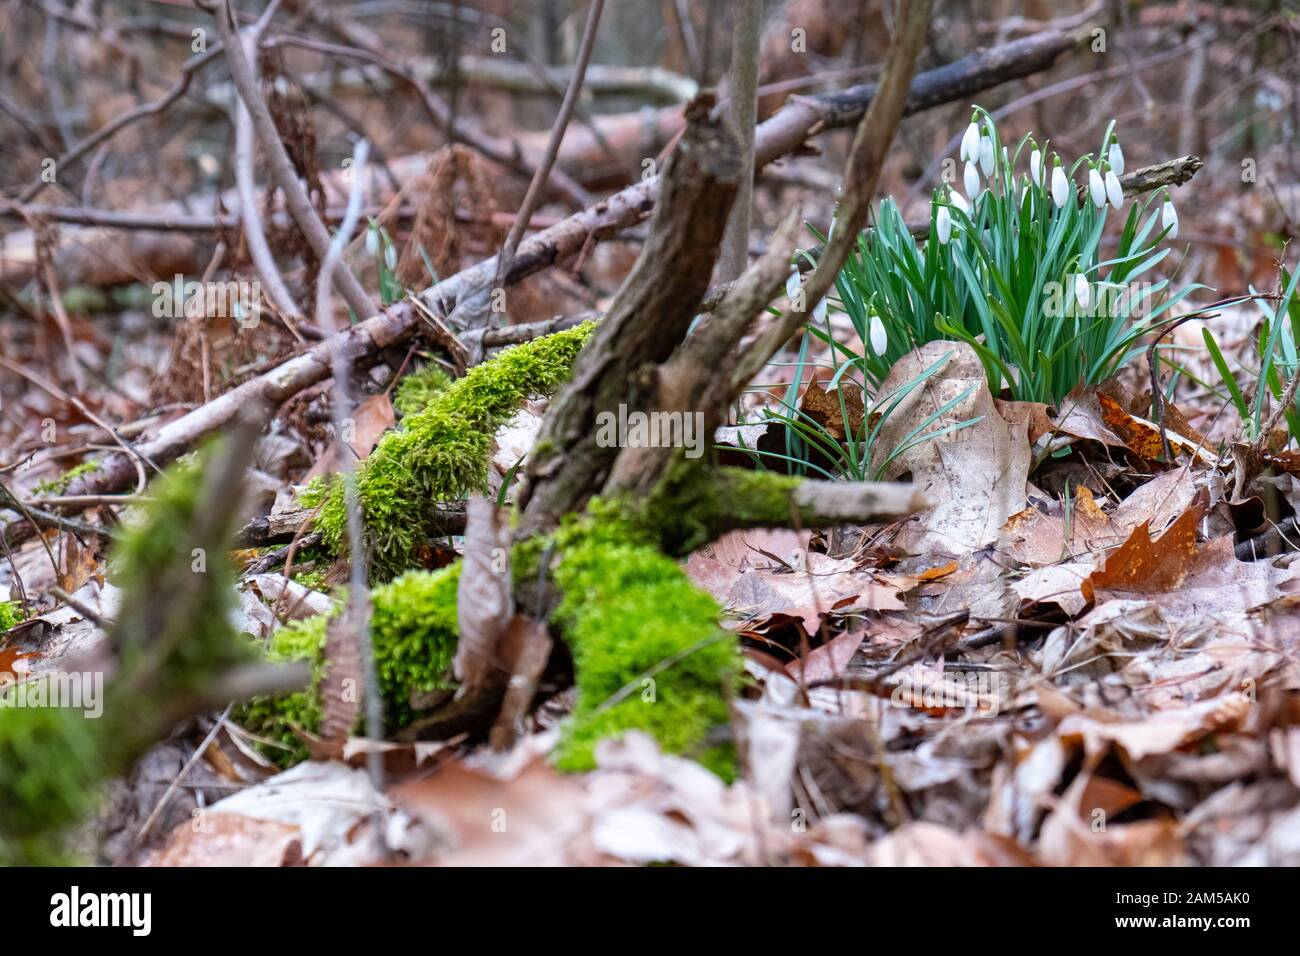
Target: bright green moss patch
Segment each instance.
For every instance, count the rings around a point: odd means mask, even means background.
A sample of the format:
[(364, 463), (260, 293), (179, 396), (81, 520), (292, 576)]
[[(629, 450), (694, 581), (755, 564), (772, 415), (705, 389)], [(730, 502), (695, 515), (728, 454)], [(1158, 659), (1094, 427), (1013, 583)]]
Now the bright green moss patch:
[(63, 846), (63, 833), (92, 812), (100, 799), (102, 782), (113, 773), (106, 760), (102, 721), (86, 719), (82, 711), (50, 707), (10, 708), (0, 708), (0, 825), (0, 866), (65, 864), (73, 862)]
[(405, 417), (420, 411), (431, 404), (433, 400), (450, 386), (453, 381), (452, 376), (435, 364), (431, 363), (405, 376), (398, 385), (392, 403), (394, 409), (399, 417)]
[(568, 771), (593, 769), (597, 741), (636, 729), (652, 735), (664, 751), (692, 757), (728, 780), (735, 776), (734, 751), (730, 744), (710, 742), (715, 731), (725, 731), (729, 721), (729, 698), (742, 672), (738, 644), (719, 624), (720, 610), (712, 598), (692, 585), (678, 565), (632, 525), (617, 519), (614, 507), (596, 501), (597, 516), (570, 521), (557, 534), (554, 580), (564, 595), (553, 616), (574, 656), (578, 701), (561, 742), (557, 764)]
[(101, 466), (99, 460), (90, 460), (74, 466), (53, 479), (37, 484), (34, 489), (34, 494), (39, 497), (57, 495), (62, 494), (73, 480), (99, 470)]
[[(372, 547), (374, 576), (381, 581), (409, 567), (434, 502), (464, 498), (473, 492), (486, 490), (489, 453), (494, 435), (528, 398), (549, 395), (570, 375), (574, 360), (594, 325), (588, 323), (508, 349), (447, 387), (430, 405), (406, 415), (400, 429), (388, 433), (358, 469), (358, 489), (367, 534)], [(346, 518), (342, 484), (336, 481), (312, 488), (303, 500), (309, 506), (322, 505), (315, 526), (331, 551), (340, 551), (345, 536)]]
[(22, 618), (20, 607), (17, 602), (7, 601), (0, 601), (0, 632), (8, 630), (14, 627), (21, 622)]
[[(563, 595), (551, 621), (573, 652), (579, 698), (559, 748), (558, 765), (570, 771), (592, 769), (596, 742), (635, 729), (650, 733), (665, 751), (692, 757), (728, 779), (735, 775), (733, 747), (714, 740), (729, 724), (729, 699), (743, 670), (736, 639), (719, 626), (720, 610), (711, 597), (694, 587), (676, 562), (659, 552), (654, 536), (623, 517), (622, 508), (597, 499), (586, 516), (569, 520), (550, 539), (532, 539), (515, 546), (512, 563), (517, 581), (536, 574), (539, 557), (549, 548), (552, 578)], [(374, 646), (389, 733), (413, 721), (420, 714), (412, 699), (452, 686), (448, 676), (457, 638), (456, 601), (460, 564), (432, 572), (412, 571), (372, 591)], [(312, 660), (317, 667), (311, 690), (252, 702), (244, 707), (240, 721), (253, 732), (284, 742), (290, 760), (306, 757), (306, 749), (293, 732), (294, 725), (315, 733), (320, 723), (319, 691), (327, 617), (321, 616), (280, 629), (271, 640), (268, 653), (273, 660)]]
[[(449, 676), (456, 645), (456, 597), (461, 565), (457, 564), (433, 572), (411, 571), (371, 591), (372, 609), (371, 630), (380, 690), (385, 702), (385, 728), (389, 733), (411, 722), (419, 712), (412, 699), (454, 686)], [(267, 649), (268, 659), (279, 662), (306, 660), (313, 663), (312, 685), (305, 691), (249, 701), (236, 716), (251, 732), (281, 742), (286, 749), (273, 755), (291, 762), (307, 757), (307, 750), (293, 729), (297, 727), (316, 734), (321, 721), (320, 688), (325, 666), (324, 655), (327, 621), (332, 614), (323, 614), (282, 627), (273, 634)]]
[[(168, 634), (171, 642), (155, 680), (173, 695), (199, 693), (212, 676), (253, 657), (235, 633), (230, 621), (236, 598), (236, 572), (226, 547), (199, 546), (193, 534), (204, 463), (213, 452), (207, 450), (194, 460), (175, 464), (149, 485), (151, 499), (144, 521), (128, 529), (116, 543), (110, 561), (113, 582), (124, 591), (117, 621), (134, 623), (122, 650), (122, 667), (129, 671), (143, 658), (153, 667), (160, 635)], [(181, 608), (175, 608), (174, 602), (157, 600), (160, 593), (190, 595)], [(164, 609), (174, 615), (169, 619), (160, 616)], [(184, 630), (184, 635), (172, 633), (172, 629)]]
[(791, 503), (795, 492), (805, 479), (773, 472), (732, 467), (712, 467), (703, 462), (677, 457), (648, 500), (629, 503), (636, 515), (637, 523), (655, 529), (657, 542), (669, 554), (686, 555), (716, 539), (721, 532), (733, 527), (788, 526), (794, 516)]

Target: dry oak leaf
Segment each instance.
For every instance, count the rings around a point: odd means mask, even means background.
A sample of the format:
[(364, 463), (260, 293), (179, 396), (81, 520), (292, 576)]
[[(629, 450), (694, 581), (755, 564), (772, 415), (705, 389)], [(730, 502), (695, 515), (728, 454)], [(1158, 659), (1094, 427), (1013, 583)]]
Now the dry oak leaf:
[[(1156, 461), (1163, 457), (1163, 448), (1159, 427), (1148, 420), (1129, 414), (1116, 402), (1104, 394), (1097, 393), (1104, 423), (1123, 440), (1125, 447), (1143, 460)], [(1186, 438), (1176, 430), (1170, 427), (1170, 416), (1166, 414), (1166, 437), (1174, 453), (1184, 452), (1207, 461), (1214, 459), (1204, 448), (1204, 439), (1194, 440)], [(1183, 425), (1190, 429), (1182, 419)]]
[[(1069, 444), (1068, 437), (1092, 440), (1108, 446), (1125, 448), (1142, 459), (1154, 461), (1163, 457), (1159, 428), (1157, 424), (1131, 414), (1112, 398), (1090, 388), (1073, 390), (1060, 404), (1060, 410), (1053, 420), (1055, 436), (1051, 439), (1049, 447), (1054, 448)], [(1166, 413), (1166, 433), (1172, 449), (1209, 461), (1214, 459), (1204, 448), (1204, 440), (1189, 426), (1181, 415)], [(1184, 429), (1192, 434), (1184, 436)]]
[[(919, 387), (907, 392), (881, 426), (871, 463), (889, 481), (909, 473), (917, 490), (929, 494), (938, 504), (904, 524), (894, 543), (912, 554), (938, 553), (959, 557), (995, 542), (1008, 518), (1025, 507), (1027, 479), (1031, 460), (1028, 416), (1012, 422), (998, 414), (981, 361), (970, 345), (960, 342), (935, 340), (899, 358), (880, 387), (879, 396), (894, 395), (937, 363), (940, 367)], [(906, 449), (890, 460), (888, 456), (900, 448)], [(934, 413), (947, 406), (942, 416)]]
[(1168, 592), (1180, 586), (1186, 578), (1198, 553), (1196, 541), (1197, 529), (1208, 507), (1208, 492), (1202, 489), (1189, 507), (1159, 538), (1152, 540), (1148, 522), (1143, 522), (1118, 549), (1108, 555), (1103, 568), (1093, 572), (1081, 585), (1082, 594), (1090, 602), (1095, 601), (1097, 590), (1144, 594)]
[(835, 391), (826, 391), (815, 379), (807, 387), (800, 401), (800, 409), (803, 413), (826, 429), (837, 441), (846, 440), (845, 417), (846, 411), (851, 433), (856, 436), (861, 434), (865, 410), (861, 388), (850, 382), (842, 382)]
[(1235, 689), (1217, 697), (1195, 703), (1185, 708), (1160, 710), (1138, 719), (1107, 721), (1082, 713), (1067, 715), (1058, 726), (1056, 732), (1065, 744), (1082, 742), (1087, 753), (1094, 756), (1102, 756), (1111, 745), (1119, 746), (1134, 761), (1150, 755), (1167, 754), (1216, 732), (1237, 729), (1253, 705), (1248, 695)]

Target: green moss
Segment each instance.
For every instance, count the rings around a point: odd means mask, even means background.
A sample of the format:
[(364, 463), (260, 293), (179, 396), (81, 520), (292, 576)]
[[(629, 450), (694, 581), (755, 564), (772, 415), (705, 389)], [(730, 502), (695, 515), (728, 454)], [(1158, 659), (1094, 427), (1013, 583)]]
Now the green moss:
[(771, 472), (731, 467), (710, 467), (703, 459), (693, 461), (678, 457), (649, 499), (627, 505), (636, 512), (636, 522), (656, 530), (660, 546), (670, 554), (686, 555), (716, 539), (720, 532), (733, 527), (789, 526), (792, 518), (792, 495), (805, 479)]
[[(357, 471), (358, 490), (373, 557), (374, 576), (381, 581), (409, 567), (434, 502), (464, 498), (469, 494), (486, 490), (489, 453), (494, 435), (529, 397), (549, 395), (570, 375), (575, 357), (595, 325), (589, 323), (505, 350), (445, 389), (430, 405), (405, 417), (402, 428), (387, 434)], [(342, 484), (336, 481), (314, 485), (303, 498), (307, 506), (321, 505), (315, 525), (327, 546), (336, 553), (341, 549), (347, 527)]]
[(0, 818), (0, 866), (65, 864), (71, 862), (63, 843), (63, 833), (93, 811), (100, 797), (102, 784), (112, 771), (106, 758), (102, 720), (88, 720), (80, 710), (48, 707), (12, 708), (0, 708), (0, 800), (4, 808)]
[(664, 751), (693, 757), (725, 778), (735, 777), (734, 751), (731, 745), (710, 743), (711, 736), (729, 723), (729, 698), (743, 670), (737, 643), (719, 624), (720, 610), (712, 598), (692, 585), (678, 564), (660, 552), (650, 536), (620, 517), (621, 507), (596, 501), (589, 516), (568, 521), (555, 536), (554, 580), (564, 596), (553, 615), (574, 655), (578, 701), (562, 739), (557, 762), (562, 769), (585, 770), (594, 767), (594, 749), (599, 740), (637, 728), (653, 736)]
[[(251, 659), (243, 641), (238, 639), (230, 622), (236, 600), (236, 571), (226, 548), (196, 540), (194, 530), (204, 467), (213, 453), (210, 447), (194, 459), (174, 465), (150, 485), (151, 501), (145, 511), (145, 520), (126, 530), (116, 543), (110, 559), (110, 574), (124, 595), (116, 620), (134, 623), (121, 649), (123, 670), (131, 671), (141, 659), (160, 669), (154, 679), (169, 695), (199, 694), (212, 675)], [(193, 596), (182, 609), (158, 600), (158, 593), (188, 593)], [(159, 662), (154, 661), (160, 650), (157, 643), (166, 635), (169, 642)], [(181, 615), (183, 620), (160, 618), (162, 610)]]
[(53, 479), (37, 484), (34, 489), (34, 493), (37, 497), (58, 495), (63, 493), (72, 481), (85, 475), (98, 471), (101, 466), (99, 460), (89, 460), (73, 467)]
[(294, 570), (291, 576), (294, 581), (310, 589), (322, 592), (328, 591), (330, 586), (327, 580), (328, 574), (327, 569), (313, 569), (307, 570)]
[(0, 632), (8, 630), (16, 626), (22, 619), (21, 608), (17, 602), (7, 601), (0, 601)]
[[(372, 590), (371, 631), (380, 690), (385, 702), (385, 729), (390, 733), (410, 723), (420, 713), (412, 699), (455, 686), (449, 676), (456, 645), (456, 596), (461, 565), (457, 564), (432, 572), (412, 571)], [(272, 756), (292, 763), (307, 756), (307, 751), (295, 728), (317, 733), (321, 722), (320, 688), (326, 665), (324, 658), (327, 622), (334, 612), (285, 625), (274, 633), (267, 648), (268, 659), (279, 662), (308, 660), (313, 664), (312, 686), (302, 692), (254, 699), (241, 707), (236, 718), (251, 731), (285, 745)]]
[(453, 383), (451, 375), (435, 364), (431, 363), (405, 376), (398, 385), (392, 403), (395, 411), (399, 417), (405, 417), (425, 408)]
[[(207, 519), (196, 521), (204, 452), (192, 464), (175, 466), (153, 483), (144, 522), (123, 535), (111, 556), (115, 583), (124, 590), (110, 638), (118, 655), (115, 676), (98, 702), (83, 698), (85, 709), (50, 706), (13, 706), (23, 701), (17, 688), (11, 689), (0, 714), (0, 864), (40, 864), (70, 861), (63, 842), (67, 831), (95, 808), (105, 779), (122, 772), (170, 723), (173, 705), (202, 694), (213, 676), (252, 657), (230, 625), (234, 572), (224, 548), (211, 545), (229, 529)], [(185, 601), (159, 601), (158, 594), (183, 594)], [(194, 527), (206, 527), (209, 537), (195, 538)]]
[[(677, 563), (662, 554), (647, 527), (628, 520), (624, 506), (597, 499), (584, 517), (568, 519), (552, 537), (524, 540), (513, 549), (512, 563), (517, 581), (536, 574), (540, 555), (549, 550), (553, 580), (563, 594), (552, 620), (574, 654), (578, 700), (557, 754), (560, 767), (575, 771), (593, 768), (596, 742), (635, 729), (650, 733), (665, 751), (691, 756), (725, 777), (735, 776), (732, 745), (712, 743), (711, 737), (729, 722), (729, 699), (743, 670), (736, 640), (719, 625), (720, 610), (711, 598), (693, 586)], [(435, 572), (413, 571), (372, 590), (374, 646), (389, 733), (419, 717), (411, 697), (452, 686), (448, 676), (456, 644), (456, 595), (461, 565), (455, 564)], [(321, 616), (280, 629), (272, 639), (268, 654), (275, 660), (312, 660), (317, 668), (311, 691), (251, 702), (243, 710), (240, 721), (254, 732), (283, 742), (290, 761), (307, 756), (293, 726), (315, 732), (320, 724), (319, 691), (327, 617)]]

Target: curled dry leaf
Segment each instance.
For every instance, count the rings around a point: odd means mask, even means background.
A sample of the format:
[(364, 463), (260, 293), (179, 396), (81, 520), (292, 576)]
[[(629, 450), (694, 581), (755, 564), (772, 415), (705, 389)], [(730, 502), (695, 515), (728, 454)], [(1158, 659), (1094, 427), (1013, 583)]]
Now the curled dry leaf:
[(350, 592), (344, 611), (326, 622), (325, 663), (321, 684), (321, 712), (320, 737), (329, 742), (340, 742), (349, 735), (360, 713), (364, 683), (361, 652), (362, 642), (369, 639), (370, 599), (368, 592)]
[[(999, 414), (977, 355), (966, 343), (941, 341), (928, 343), (898, 360), (881, 386), (880, 395), (887, 395), (905, 386), (938, 361), (944, 364), (929, 379), (906, 395), (883, 424), (873, 451), (872, 468), (884, 469), (882, 477), (890, 481), (909, 473), (917, 490), (927, 493), (939, 504), (906, 524), (897, 539), (898, 546), (917, 554), (931, 552), (959, 556), (993, 543), (1008, 518), (1024, 508), (1030, 459), (1027, 417), (1010, 423)], [(924, 423), (950, 402), (955, 404), (922, 428)], [(887, 464), (885, 460), (899, 448), (905, 449)]]
[[(827, 391), (815, 380), (809, 383), (800, 401), (800, 411), (823, 427), (838, 441), (844, 441), (847, 434), (861, 435), (865, 409), (861, 389), (854, 383), (843, 381), (834, 391)], [(845, 426), (845, 414), (847, 410), (848, 430)]]
[(453, 665), (455, 676), (461, 683), (461, 692), (468, 694), (496, 682), (500, 675), (501, 643), (515, 611), (509, 562), (509, 528), (502, 512), (482, 496), (473, 496), (468, 501), (463, 563), (457, 594), (457, 606), (459, 639)]

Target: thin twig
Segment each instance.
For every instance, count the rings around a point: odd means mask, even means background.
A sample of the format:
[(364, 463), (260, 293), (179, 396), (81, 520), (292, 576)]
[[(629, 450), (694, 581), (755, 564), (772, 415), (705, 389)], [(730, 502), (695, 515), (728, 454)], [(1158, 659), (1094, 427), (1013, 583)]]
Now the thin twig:
[[(342, 348), (335, 348), (332, 355), (334, 384), (333, 411), (346, 504), (350, 568), (348, 607), (343, 619), (355, 626), (358, 655), (361, 659), (365, 689), (365, 725), (368, 739), (383, 740), (383, 715), (370, 629), (370, 612), (362, 517), (352, 452), (344, 440), (344, 417), (349, 406), (348, 379), (351, 364)], [(318, 322), (323, 322), (329, 306), (330, 273), (334, 270), (360, 217), (363, 204), (369, 143), (362, 139), (355, 145), (353, 157), (354, 178), (346, 215), (332, 241), (322, 264), (316, 291)], [(382, 793), (384, 773), (382, 756), (373, 749), (367, 756), (368, 768), (375, 790)]]
[(578, 99), (590, 60), (605, 0), (592, 0), (589, 10), (580, 47), (569, 84), (550, 133), (545, 153), (533, 177), (509, 234), (498, 258), (494, 287), (501, 287), (504, 277), (508, 274), (524, 231), (541, 197), (542, 189), (556, 161), (559, 149)]
[[(250, 114), (258, 139), (262, 146), (274, 181), (283, 193), (290, 213), (315, 255), (321, 260), (329, 252), (330, 236), (312, 204), (281, 138), (231, 22), (233, 18), (228, 0), (220, 9), (214, 10), (214, 21), (222, 37), (233, 83)], [(380, 312), (349, 268), (333, 272), (335, 283), (348, 306), (359, 319)]]
[(138, 845), (145, 837), (183, 780), (203, 756), (216, 738), (235, 705), (232, 700), (217, 719), (213, 727), (201, 742), (173, 780), (137, 832), (133, 840), (133, 845)]
[[(278, 311), (291, 320), (301, 313), (283, 280), (267, 240), (260, 210), (255, 197), (256, 184), (253, 169), (256, 141), (251, 115), (244, 101), (236, 96), (235, 111), (235, 176), (239, 198), (241, 226), (248, 246), (249, 257), (266, 290), (267, 297)], [(258, 76), (259, 46), (262, 35), (281, 0), (272, 0), (262, 17), (243, 35), (242, 44), (253, 75)]]

